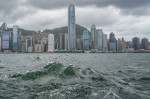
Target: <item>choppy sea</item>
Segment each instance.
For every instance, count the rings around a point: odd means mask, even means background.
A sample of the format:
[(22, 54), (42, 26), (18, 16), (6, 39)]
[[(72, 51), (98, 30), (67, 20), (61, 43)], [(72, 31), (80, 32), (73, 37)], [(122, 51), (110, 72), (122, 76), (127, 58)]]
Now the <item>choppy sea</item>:
[(55, 53), (46, 53), (42, 54), (41, 53), (37, 54), (0, 54), (0, 99), (150, 99), (150, 54), (134, 53), (88, 53), (90, 54), (82, 53), (59, 53), (61, 54)]

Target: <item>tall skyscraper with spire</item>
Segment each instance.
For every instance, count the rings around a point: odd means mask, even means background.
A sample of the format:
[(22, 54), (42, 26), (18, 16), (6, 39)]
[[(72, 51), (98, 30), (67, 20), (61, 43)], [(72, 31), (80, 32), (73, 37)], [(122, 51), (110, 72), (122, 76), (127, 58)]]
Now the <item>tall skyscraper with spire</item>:
[(68, 8), (68, 37), (69, 35), (68, 42), (68, 49), (71, 50), (75, 50), (76, 48), (76, 29), (75, 16), (75, 8), (73, 4), (70, 4)]

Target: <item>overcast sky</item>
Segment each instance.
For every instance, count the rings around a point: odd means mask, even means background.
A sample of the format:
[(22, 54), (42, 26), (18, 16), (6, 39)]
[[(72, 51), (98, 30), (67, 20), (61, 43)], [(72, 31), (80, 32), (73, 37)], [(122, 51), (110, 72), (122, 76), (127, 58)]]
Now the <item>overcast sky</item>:
[(8, 27), (12, 27), (12, 25), (17, 25), (21, 28), (27, 29), (30, 30), (38, 30), (51, 29), (60, 27), (68, 25), (68, 5), (72, 3), (75, 5), (76, 15), (76, 23), (89, 29), (90, 30), (91, 25), (95, 24), (97, 27), (97, 29), (103, 29), (103, 33), (109, 34), (110, 32), (114, 32), (117, 38), (119, 37), (123, 37), (127, 40), (131, 40), (134, 36), (140, 37), (141, 38), (146, 37), (150, 40), (150, 0), (0, 0), (0, 25), (4, 22), (8, 23)]

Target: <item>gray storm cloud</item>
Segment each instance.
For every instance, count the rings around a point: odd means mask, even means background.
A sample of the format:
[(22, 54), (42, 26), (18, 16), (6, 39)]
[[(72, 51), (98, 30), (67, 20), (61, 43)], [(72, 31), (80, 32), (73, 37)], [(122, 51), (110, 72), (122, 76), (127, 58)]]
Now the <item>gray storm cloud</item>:
[[(12, 25), (20, 25), (18, 26), (25, 29), (36, 30), (41, 30), (60, 27), (62, 26), (66, 26), (68, 22), (67, 21), (67, 16), (68, 14), (67, 9), (68, 5), (72, 3), (75, 4), (76, 10), (76, 23), (81, 25), (89, 29), (92, 24), (96, 24), (97, 28), (102, 28), (108, 35), (111, 31), (115, 32), (118, 37), (123, 36), (124, 36), (131, 39), (134, 36), (139, 36), (143, 35), (144, 38), (145, 34), (148, 38), (150, 38), (149, 31), (150, 33), (150, 28), (149, 30), (150, 24), (149, 22), (150, 18), (150, 0), (37, 0), (0, 0), (0, 24), (4, 23), (2, 22), (7, 22), (9, 27), (12, 27)], [(129, 35), (126, 34), (131, 34)]]

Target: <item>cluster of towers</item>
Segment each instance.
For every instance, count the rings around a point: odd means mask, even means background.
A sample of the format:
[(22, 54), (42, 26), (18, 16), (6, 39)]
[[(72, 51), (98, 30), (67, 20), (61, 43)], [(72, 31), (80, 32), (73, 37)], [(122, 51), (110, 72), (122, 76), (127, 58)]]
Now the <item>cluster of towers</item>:
[(21, 35), (18, 31), (18, 26), (16, 25), (14, 25), (12, 31), (9, 31), (7, 28), (7, 24), (5, 23), (3, 23), (1, 27), (0, 34), (0, 50), (11, 50), (12, 52), (21, 51)]
[(73, 4), (70, 4), (68, 8), (68, 33), (58, 33), (58, 36), (52, 33), (32, 33), (32, 35), (29, 35), (23, 36), (21, 31), (19, 31), (19, 27), (16, 25), (13, 26), (12, 30), (7, 29), (7, 25), (6, 23), (2, 24), (0, 34), (0, 50), (4, 51), (21, 52), (53, 52), (56, 50), (75, 51), (83, 50), (102, 51), (104, 52), (109, 51), (115, 52), (134, 51), (139, 51), (140, 49), (149, 50), (149, 42), (147, 38), (143, 38), (141, 42), (140, 43), (140, 39), (137, 37), (133, 38), (132, 41), (133, 42), (126, 42), (124, 39), (124, 38), (116, 40), (115, 35), (112, 31), (111, 34), (110, 32), (109, 39), (107, 38), (107, 34), (104, 34), (102, 29), (97, 29), (95, 25), (92, 25), (91, 27), (91, 31), (85, 30), (84, 30), (82, 35), (77, 35), (76, 30), (76, 23), (75, 12), (75, 8)]
[[(102, 29), (100, 29), (96, 30), (96, 26), (94, 25), (92, 25), (91, 30), (92, 39), (89, 34), (89, 32), (88, 30), (85, 30), (83, 33), (83, 35), (80, 41), (79, 38), (77, 41), (76, 29), (75, 14), (75, 8), (73, 4), (70, 4), (69, 8), (68, 9), (68, 50), (72, 50), (81, 49), (86, 50), (93, 49), (104, 50), (108, 50), (107, 41), (107, 35), (103, 33)], [(82, 49), (81, 47), (80, 49), (80, 45), (83, 45)], [(82, 40), (82, 44), (78, 44), (81, 43)]]

